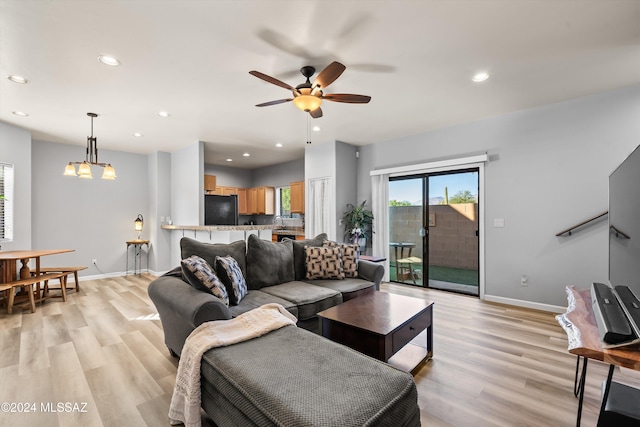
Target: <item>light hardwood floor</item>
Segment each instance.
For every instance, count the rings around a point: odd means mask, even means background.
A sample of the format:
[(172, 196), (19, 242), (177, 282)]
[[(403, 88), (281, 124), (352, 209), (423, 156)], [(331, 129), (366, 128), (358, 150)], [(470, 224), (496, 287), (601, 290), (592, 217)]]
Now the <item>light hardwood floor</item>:
[[(51, 300), (37, 307), (37, 313), (16, 310), (13, 315), (0, 314), (0, 402), (35, 405), (35, 413), (0, 413), (0, 426), (168, 426), (167, 414), (178, 362), (167, 354), (159, 319), (146, 291), (152, 276), (132, 276), (81, 282), (81, 292), (68, 292), (68, 301)], [(423, 426), (575, 426), (577, 402), (572, 393), (576, 357), (567, 354), (565, 334), (550, 313), (485, 302), (476, 298), (394, 284), (384, 284), (382, 290), (434, 301), (434, 358), (415, 375)], [(600, 385), (606, 374), (606, 365), (590, 361), (582, 426), (595, 426), (600, 398)], [(624, 369), (616, 371), (614, 380), (640, 387), (640, 373)], [(67, 402), (87, 412), (50, 412), (57, 402)]]

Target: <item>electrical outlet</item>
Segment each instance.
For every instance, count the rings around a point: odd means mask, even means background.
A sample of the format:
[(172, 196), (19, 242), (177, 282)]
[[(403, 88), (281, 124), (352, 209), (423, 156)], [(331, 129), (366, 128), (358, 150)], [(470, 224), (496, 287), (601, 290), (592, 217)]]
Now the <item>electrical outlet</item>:
[(521, 278), (521, 286), (528, 286), (528, 276), (524, 275), (522, 275)]
[(93, 265), (97, 265), (97, 259), (92, 259), (92, 263)]

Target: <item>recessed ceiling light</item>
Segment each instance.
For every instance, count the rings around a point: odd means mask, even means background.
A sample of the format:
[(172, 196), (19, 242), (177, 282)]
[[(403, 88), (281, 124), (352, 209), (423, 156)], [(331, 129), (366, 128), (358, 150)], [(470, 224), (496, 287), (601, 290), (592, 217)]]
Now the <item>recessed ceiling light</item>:
[(29, 80), (22, 76), (16, 75), (8, 75), (7, 78), (11, 81), (15, 83), (21, 84), (25, 84), (29, 83)]
[(135, 137), (143, 137), (144, 135), (138, 132), (136, 132), (132, 135)]
[(231, 162), (234, 160), (230, 158), (227, 158), (226, 160), (227, 162)]
[(283, 144), (281, 143), (277, 143), (275, 146), (279, 148), (282, 148), (283, 146)]
[(164, 117), (165, 118), (170, 117), (170, 113), (169, 113), (166, 111), (161, 111), (157, 113), (160, 117)]
[(314, 126), (312, 129), (313, 131), (318, 132), (322, 129), (318, 126)]
[(115, 67), (120, 65), (121, 64), (119, 60), (114, 57), (106, 55), (102, 55), (98, 57), (98, 60), (103, 64)]
[(17, 116), (28, 117), (29, 115), (30, 114), (20, 111), (14, 111), (11, 113)]
[(244, 154), (243, 152), (243, 157), (249, 157), (250, 155), (250, 153), (246, 152)]
[(488, 74), (484, 72), (480, 72), (473, 76), (472, 81), (477, 82), (482, 82), (488, 79), (489, 77), (489, 75)]

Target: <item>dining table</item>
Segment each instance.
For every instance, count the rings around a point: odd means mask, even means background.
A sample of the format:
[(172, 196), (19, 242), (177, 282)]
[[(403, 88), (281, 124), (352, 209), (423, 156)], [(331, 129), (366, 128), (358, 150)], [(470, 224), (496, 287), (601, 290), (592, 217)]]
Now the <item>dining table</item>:
[[(49, 249), (45, 250), (22, 250), (0, 251), (0, 283), (7, 283), (19, 279), (24, 279), (30, 277), (32, 272), (29, 266), (30, 259), (35, 259), (35, 274), (40, 275), (40, 260), (42, 256), (73, 252), (75, 249)], [(18, 260), (22, 265), (18, 271)]]
[[(37, 276), (41, 275), (41, 257), (58, 254), (73, 252), (75, 249), (46, 249), (42, 250), (22, 250), (0, 251), (0, 284), (13, 282), (17, 280), (30, 278), (33, 274)], [(40, 286), (38, 282), (35, 293), (36, 300), (40, 300)], [(29, 263), (32, 258), (35, 262), (35, 269), (33, 270), (29, 267)], [(19, 261), (21, 265), (19, 269), (18, 266)]]

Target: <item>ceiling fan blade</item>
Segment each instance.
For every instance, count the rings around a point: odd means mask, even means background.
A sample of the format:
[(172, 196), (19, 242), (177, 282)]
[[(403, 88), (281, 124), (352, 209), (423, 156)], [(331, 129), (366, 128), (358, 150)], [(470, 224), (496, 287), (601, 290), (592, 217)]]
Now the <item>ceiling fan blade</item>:
[(275, 105), (291, 101), (294, 99), (292, 98), (286, 98), (288, 99), (283, 99), (271, 101), (255, 105), (258, 107), (263, 107), (268, 106)]
[(322, 98), (331, 101), (335, 102), (350, 103), (367, 103), (371, 100), (371, 96), (352, 94), (330, 94), (326, 95), (323, 95)]
[(318, 108), (314, 110), (309, 112), (310, 116), (315, 119), (318, 118), (322, 117), (323, 115), (322, 111), (320, 107), (318, 107)]
[(334, 61), (321, 71), (313, 83), (313, 87), (318, 87), (318, 86), (322, 89), (324, 89), (332, 83), (345, 71), (346, 67), (342, 64), (336, 61)]
[(292, 91), (297, 92), (297, 89), (296, 89), (292, 86), (273, 77), (267, 75), (258, 71), (250, 71), (249, 74), (268, 82), (283, 88), (288, 89)]

